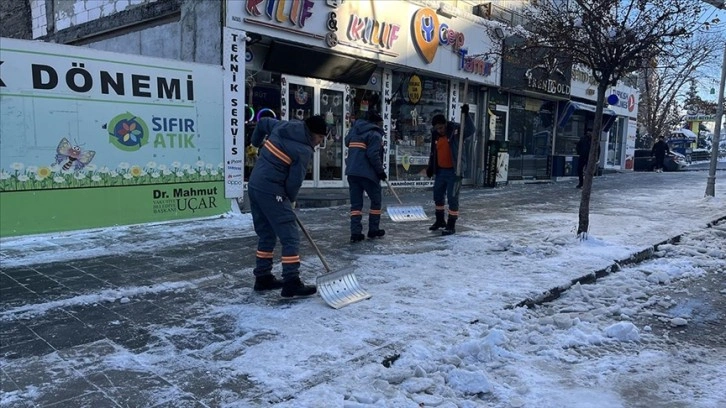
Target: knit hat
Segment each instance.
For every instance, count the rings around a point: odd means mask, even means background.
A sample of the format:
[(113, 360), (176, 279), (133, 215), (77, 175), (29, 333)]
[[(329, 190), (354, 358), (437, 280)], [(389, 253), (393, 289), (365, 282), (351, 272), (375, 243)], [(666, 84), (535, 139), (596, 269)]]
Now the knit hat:
[(369, 122), (376, 124), (383, 121), (383, 120), (380, 114), (374, 110), (369, 110), (364, 118)]
[(324, 117), (320, 115), (315, 115), (305, 119), (305, 123), (309, 131), (316, 134), (327, 135), (327, 126)]

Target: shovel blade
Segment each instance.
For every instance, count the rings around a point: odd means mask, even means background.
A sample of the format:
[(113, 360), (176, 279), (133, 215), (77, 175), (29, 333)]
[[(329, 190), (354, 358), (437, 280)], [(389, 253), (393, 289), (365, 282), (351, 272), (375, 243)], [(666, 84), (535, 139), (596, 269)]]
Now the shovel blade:
[(317, 290), (321, 297), (327, 304), (335, 309), (339, 309), (345, 306), (372, 297), (359, 284), (353, 271), (350, 268), (342, 270), (319, 275), (316, 279)]
[(421, 206), (387, 206), (387, 212), (391, 220), (395, 222), (420, 221), (429, 220)]

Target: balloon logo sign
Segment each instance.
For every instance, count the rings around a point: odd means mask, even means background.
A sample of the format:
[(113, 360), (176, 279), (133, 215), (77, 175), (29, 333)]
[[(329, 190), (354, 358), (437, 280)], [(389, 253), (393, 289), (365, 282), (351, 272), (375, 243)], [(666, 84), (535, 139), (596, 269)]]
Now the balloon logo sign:
[(412, 31), (411, 36), (414, 46), (421, 57), (428, 63), (432, 62), (439, 46), (439, 36), (437, 30), (439, 23), (438, 17), (433, 9), (427, 8), (421, 8), (413, 16), (411, 26)]
[(619, 100), (618, 96), (615, 94), (610, 94), (612, 95), (608, 96), (607, 101), (609, 105), (614, 105), (618, 104)]

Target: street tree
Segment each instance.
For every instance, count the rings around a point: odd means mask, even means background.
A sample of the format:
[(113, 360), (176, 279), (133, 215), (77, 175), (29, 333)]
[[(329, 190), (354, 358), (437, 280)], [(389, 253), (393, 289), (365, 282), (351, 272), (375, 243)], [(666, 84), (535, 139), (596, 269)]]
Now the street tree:
[[(546, 60), (563, 59), (587, 68), (597, 84), (597, 94), (592, 146), (599, 145), (602, 128), (603, 111), (608, 87), (616, 85), (619, 80), (638, 71), (645, 66), (674, 51), (684, 39), (692, 37), (695, 27), (702, 25), (700, 14), (703, 3), (698, 0), (536, 0), (520, 9), (526, 24), (507, 27), (507, 34), (520, 38), (503, 49), (504, 57), (524, 59), (535, 56)], [(593, 176), (597, 160), (596, 149), (590, 151), (581, 196), (577, 234), (581, 239), (587, 239)]]
[(655, 58), (641, 68), (642, 85), (639, 108), (639, 123), (650, 140), (641, 140), (641, 145), (648, 147), (659, 135), (667, 135), (669, 131), (681, 124), (681, 117), (679, 100), (683, 100), (683, 107), (700, 113), (715, 114), (716, 104), (703, 101), (697, 94), (695, 84), (703, 69), (716, 63), (720, 54), (717, 50), (712, 48), (713, 38), (707, 33), (696, 33), (690, 38), (685, 37), (676, 39), (678, 46), (672, 47), (671, 51)]

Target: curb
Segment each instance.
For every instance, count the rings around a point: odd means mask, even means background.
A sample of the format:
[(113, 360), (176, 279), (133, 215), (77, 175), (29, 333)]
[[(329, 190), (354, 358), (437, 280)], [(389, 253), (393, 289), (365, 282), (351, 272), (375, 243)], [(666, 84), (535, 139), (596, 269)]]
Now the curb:
[[(620, 271), (623, 265), (629, 265), (638, 264), (651, 258), (658, 249), (659, 245), (679, 243), (683, 234), (680, 234), (660, 242), (635, 253), (624, 259), (616, 260), (609, 266), (572, 280), (567, 284), (552, 288), (532, 298), (528, 298), (514, 305), (509, 305), (504, 308), (509, 309), (522, 307), (533, 308), (539, 305), (550, 302), (557, 299), (565, 292), (573, 286), (577, 284), (595, 284), (597, 280)], [(706, 224), (705, 228), (710, 228), (726, 220), (726, 216), (722, 216)]]

